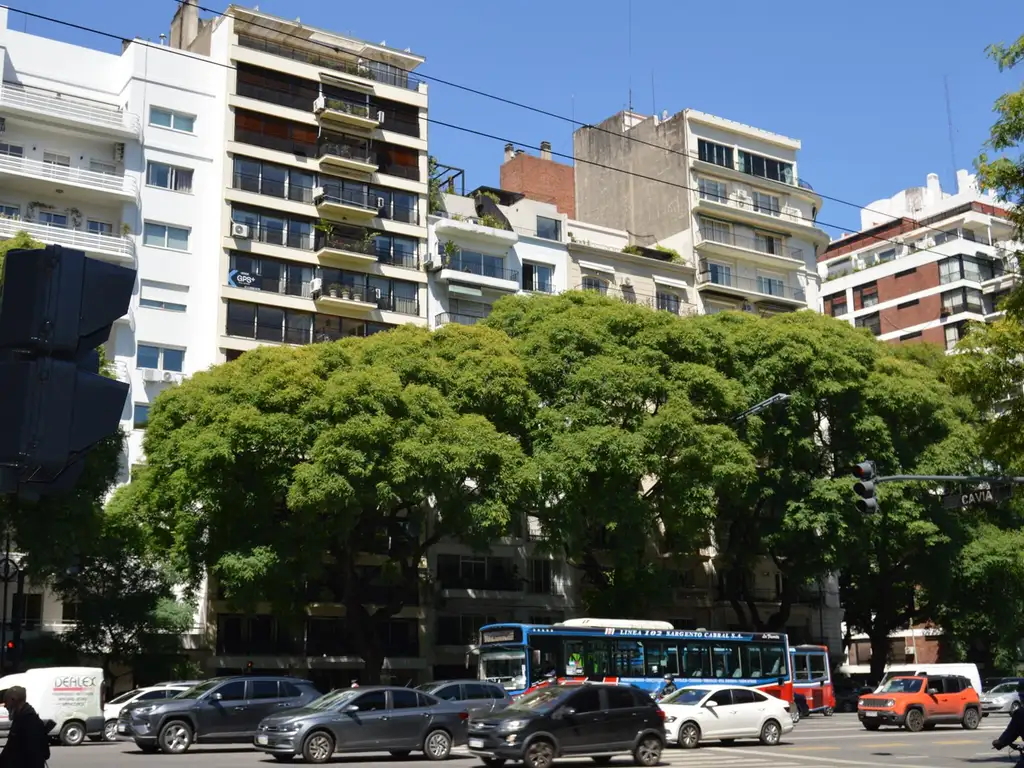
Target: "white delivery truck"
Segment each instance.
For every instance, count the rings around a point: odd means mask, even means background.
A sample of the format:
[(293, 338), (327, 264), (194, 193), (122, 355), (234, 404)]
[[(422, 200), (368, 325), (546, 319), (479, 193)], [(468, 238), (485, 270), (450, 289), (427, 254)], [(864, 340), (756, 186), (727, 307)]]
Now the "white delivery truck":
[[(86, 736), (102, 738), (104, 722), (103, 716), (104, 678), (102, 669), (83, 667), (44, 667), (0, 677), (0, 693), (13, 686), (25, 687), (28, 702), (36, 711), (43, 721), (50, 720), (56, 724), (49, 734), (67, 746), (76, 746), (82, 743)], [(9, 717), (5, 708), (0, 707), (0, 732), (10, 729)]]

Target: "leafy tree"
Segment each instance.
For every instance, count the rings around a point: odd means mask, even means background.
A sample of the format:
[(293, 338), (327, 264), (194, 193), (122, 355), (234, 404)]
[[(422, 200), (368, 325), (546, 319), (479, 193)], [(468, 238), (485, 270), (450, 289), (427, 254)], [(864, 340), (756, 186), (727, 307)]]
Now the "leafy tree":
[(724, 375), (705, 364), (717, 341), (698, 326), (668, 314), (583, 292), (570, 292), (554, 298), (513, 297), (498, 302), (487, 323), (511, 335), (542, 406), (532, 422), (528, 444), (540, 479), (540, 507), (536, 513), (549, 545), (582, 571), (589, 608), (614, 615), (651, 616), (670, 599), (670, 586), (682, 586), (679, 574), (701, 547), (708, 545), (717, 489), (731, 484), (747, 484), (754, 477), (751, 458), (726, 422), (745, 405), (741, 390)]
[(440, 334), (405, 326), (385, 334), (299, 348), (262, 348), (195, 377), (161, 395), (153, 405), (145, 439), (147, 466), (139, 479), (123, 492), (194, 583), (211, 571), (231, 603), (250, 611), (269, 604), (278, 615), (299, 617), (310, 598), (343, 605), (349, 644), (364, 658), (368, 679), (377, 680), (385, 653), (380, 635), (386, 623), (417, 598), (425, 555), (440, 538), (451, 535), (482, 547), (506, 529), (533, 489), (515, 430), (537, 407), (507, 340), (492, 331), (455, 328)]

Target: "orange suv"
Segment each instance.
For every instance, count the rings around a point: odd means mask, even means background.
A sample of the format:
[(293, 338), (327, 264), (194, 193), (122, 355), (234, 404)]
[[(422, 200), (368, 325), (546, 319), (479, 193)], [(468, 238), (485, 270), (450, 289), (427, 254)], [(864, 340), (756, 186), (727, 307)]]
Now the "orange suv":
[(966, 677), (953, 675), (931, 675), (926, 676), (898, 676), (889, 678), (873, 693), (861, 696), (858, 703), (858, 717), (865, 728), (872, 731), (877, 730), (883, 725), (901, 726), (912, 732), (931, 729), (940, 724), (961, 724), (964, 729), (971, 730), (977, 728), (981, 720), (981, 708), (978, 694)]

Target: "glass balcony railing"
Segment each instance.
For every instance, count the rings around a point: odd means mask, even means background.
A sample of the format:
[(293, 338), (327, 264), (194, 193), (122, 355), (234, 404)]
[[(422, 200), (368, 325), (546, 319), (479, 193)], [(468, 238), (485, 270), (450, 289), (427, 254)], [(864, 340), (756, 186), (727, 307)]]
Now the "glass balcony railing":
[(701, 283), (718, 285), (733, 288), (741, 291), (759, 294), (797, 302), (806, 302), (806, 296), (804, 289), (787, 285), (781, 281), (762, 278), (753, 278), (741, 277), (730, 272), (718, 270), (701, 271), (699, 278)]

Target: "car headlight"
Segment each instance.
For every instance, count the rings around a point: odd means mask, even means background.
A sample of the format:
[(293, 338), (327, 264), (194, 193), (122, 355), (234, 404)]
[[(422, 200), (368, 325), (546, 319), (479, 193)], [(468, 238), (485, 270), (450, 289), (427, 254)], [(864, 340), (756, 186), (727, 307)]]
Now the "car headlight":
[(134, 710), (131, 714), (140, 715), (147, 715), (152, 713), (157, 710), (157, 705), (147, 705)]
[(677, 717), (675, 716), (666, 716), (665, 721), (664, 719), (665, 724), (669, 724), (673, 723), (677, 721)]
[(507, 732), (522, 730), (527, 724), (527, 720), (509, 720), (502, 723), (500, 730)]
[(885, 706), (889, 708), (895, 707), (896, 703), (895, 700), (891, 699), (887, 699), (885, 703)]
[(302, 729), (302, 722), (295, 722), (293, 723), (289, 723), (278, 726), (278, 731), (286, 733), (294, 733)]

